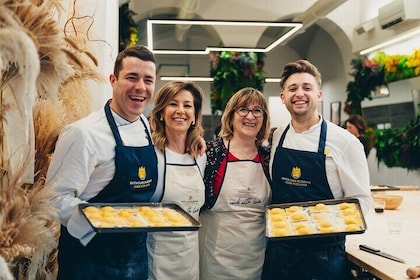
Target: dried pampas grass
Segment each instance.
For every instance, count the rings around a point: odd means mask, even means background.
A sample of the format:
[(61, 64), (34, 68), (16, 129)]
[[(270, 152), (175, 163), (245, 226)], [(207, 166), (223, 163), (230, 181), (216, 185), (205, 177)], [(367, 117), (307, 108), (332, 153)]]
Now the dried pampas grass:
[[(50, 201), (53, 195), (44, 186), (44, 179), (59, 133), (64, 126), (85, 116), (90, 112), (90, 95), (87, 80), (102, 82), (106, 80), (97, 70), (98, 61), (88, 48), (88, 35), (83, 39), (83, 32), (76, 30), (72, 34), (77, 36), (70, 37), (70, 32), (62, 30), (57, 18), (61, 11), (60, 0), (20, 0), (8, 1), (0, 0), (0, 69), (1, 73), (0, 88), (1, 105), (0, 126), (0, 147), (1, 151), (0, 174), (0, 255), (7, 263), (15, 279), (55, 279), (57, 271), (57, 246), (59, 231), (59, 225), (56, 209), (51, 206)], [(12, 139), (13, 124), (7, 116), (20, 115), (28, 125), (33, 124), (33, 139), (35, 143), (34, 184), (23, 184), (21, 180), (33, 156), (32, 152), (22, 151), (20, 157), (24, 163), (11, 170), (10, 157), (3, 152), (6, 143), (13, 145), (13, 141), (6, 142), (5, 138)]]
[(0, 205), (0, 254), (8, 263), (11, 270), (14, 274), (16, 278), (27, 279), (41, 279), (37, 277), (43, 275), (48, 279), (53, 279), (54, 267), (50, 268), (48, 265), (50, 256), (57, 246), (58, 220), (57, 210), (49, 203), (50, 198), (52, 195), (46, 188), (36, 187), (29, 191), (19, 185), (19, 174), (15, 177), (2, 178), (2, 180), (8, 182), (8, 187), (1, 192)]

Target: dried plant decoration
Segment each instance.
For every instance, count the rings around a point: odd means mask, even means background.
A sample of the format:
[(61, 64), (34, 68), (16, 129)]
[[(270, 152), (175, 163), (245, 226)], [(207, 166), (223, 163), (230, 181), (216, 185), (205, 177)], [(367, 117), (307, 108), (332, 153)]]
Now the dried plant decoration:
[[(7, 263), (15, 279), (55, 279), (57, 271), (56, 250), (59, 231), (59, 224), (56, 209), (52, 208), (50, 202), (52, 195), (48, 189), (44, 187), (44, 179), (59, 133), (64, 126), (85, 116), (90, 112), (90, 95), (88, 81), (104, 82), (105, 78), (97, 72), (98, 61), (89, 48), (88, 29), (82, 28), (76, 24), (66, 25), (64, 31), (57, 19), (62, 11), (59, 0), (18, 0), (10, 1), (0, 0), (0, 134), (1, 163), (0, 168), (0, 255)], [(72, 0), (72, 18), (67, 21), (74, 23), (76, 19), (87, 18), (92, 19), (92, 15), (82, 16), (77, 14), (77, 0)], [(20, 136), (14, 138), (17, 131)]]

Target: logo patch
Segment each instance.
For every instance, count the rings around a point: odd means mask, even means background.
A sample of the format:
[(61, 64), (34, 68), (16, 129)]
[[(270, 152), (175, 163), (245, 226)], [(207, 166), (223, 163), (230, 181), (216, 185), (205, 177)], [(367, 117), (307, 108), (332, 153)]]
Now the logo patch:
[(301, 169), (298, 167), (293, 167), (292, 170), (291, 174), (292, 178), (297, 179), (301, 177)]
[(146, 177), (146, 168), (143, 166), (142, 166), (138, 168), (138, 175), (141, 180), (144, 180)]

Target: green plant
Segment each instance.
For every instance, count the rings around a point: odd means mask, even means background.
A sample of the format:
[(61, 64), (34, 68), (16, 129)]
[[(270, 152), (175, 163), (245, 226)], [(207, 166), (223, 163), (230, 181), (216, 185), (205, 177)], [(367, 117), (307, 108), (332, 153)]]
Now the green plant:
[(139, 40), (139, 35), (137, 27), (133, 17), (135, 13), (129, 9), (129, 2), (122, 4), (119, 8), (119, 51), (123, 50), (127, 47), (135, 46)]
[(223, 111), (229, 99), (235, 92), (244, 87), (253, 87), (259, 90), (263, 90), (264, 76), (263, 69), (264, 63), (263, 59), (265, 55), (263, 53), (243, 52), (232, 52), (224, 51), (222, 52), (212, 52), (210, 55), (210, 74), (214, 80), (211, 89), (211, 103), (212, 113)]
[(378, 163), (382, 160), (387, 167), (402, 167), (411, 170), (420, 169), (420, 114), (416, 120), (411, 122), (407, 127), (396, 129), (376, 130), (375, 148), (377, 149), (377, 155)]
[(383, 65), (377, 64), (375, 61), (369, 60), (365, 57), (359, 57), (351, 60), (351, 64), (354, 71), (350, 74), (354, 77), (354, 81), (350, 81), (347, 85), (346, 92), (348, 93), (346, 103), (344, 110), (348, 115), (361, 114), (361, 103), (364, 99), (368, 98), (369, 100), (372, 99), (371, 92), (375, 90), (379, 86), (384, 85), (384, 69)]

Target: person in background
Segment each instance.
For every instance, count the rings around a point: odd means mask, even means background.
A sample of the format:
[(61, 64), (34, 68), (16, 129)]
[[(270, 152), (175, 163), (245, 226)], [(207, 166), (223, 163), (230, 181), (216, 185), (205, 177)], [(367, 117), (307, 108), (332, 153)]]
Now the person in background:
[(369, 139), (366, 137), (365, 132), (365, 122), (362, 116), (361, 116), (357, 114), (351, 116), (345, 121), (344, 125), (347, 130), (358, 138), (361, 143), (362, 143), (366, 157), (368, 156), (370, 150), (369, 143)]
[[(58, 208), (62, 226), (58, 249), (58, 279), (148, 279), (148, 272), (146, 241), (147, 233), (106, 233), (96, 234), (77, 208), (79, 204), (89, 202), (107, 203), (148, 202), (155, 191), (158, 177), (157, 160), (146, 117), (142, 114), (154, 94), (156, 77), (156, 61), (152, 52), (144, 46), (137, 45), (126, 49), (119, 53), (116, 59), (113, 72), (109, 78), (113, 92), (111, 100), (107, 102), (104, 108), (64, 128), (59, 137), (46, 179), (46, 187), (53, 189), (57, 194), (52, 203)], [(140, 168), (146, 172), (139, 172)]]
[[(282, 89), (280, 97), (291, 115), (291, 122), (285, 127), (280, 127), (274, 132), (270, 161), (270, 172), (272, 183), (272, 204), (291, 203), (331, 199), (358, 198), (364, 214), (371, 209), (373, 202), (371, 197), (368, 164), (362, 147), (357, 139), (340, 127), (322, 118), (317, 111), (317, 104), (323, 93), (321, 89), (321, 75), (316, 67), (306, 60), (298, 60), (287, 64), (282, 72), (280, 85)], [(345, 235), (300, 239), (278, 240), (268, 241), (262, 279), (345, 279), (350, 276), (345, 249)]]
[[(176, 203), (198, 221), (199, 212), (204, 203), (204, 187), (203, 176), (206, 163), (206, 154), (199, 155), (200, 145), (203, 133), (202, 122), (202, 108), (203, 94), (202, 90), (197, 84), (189, 82), (174, 81), (166, 84), (157, 92), (150, 119), (153, 139), (158, 159), (159, 173), (158, 187), (151, 200), (164, 203)], [(147, 244), (149, 261), (149, 279), (169, 279), (190, 280), (199, 279), (199, 262), (198, 231), (176, 231), (171, 232), (149, 232)]]
[(200, 280), (215, 279), (260, 279), (264, 257), (266, 243), (265, 232), (265, 207), (269, 203), (271, 194), (268, 170), (269, 152), (261, 145), (269, 133), (270, 125), (267, 102), (263, 94), (254, 88), (243, 88), (234, 94), (228, 102), (221, 119), (221, 130), (218, 138), (207, 143), (207, 165), (205, 170), (206, 202), (200, 215), (202, 226), (199, 232), (200, 240)]

